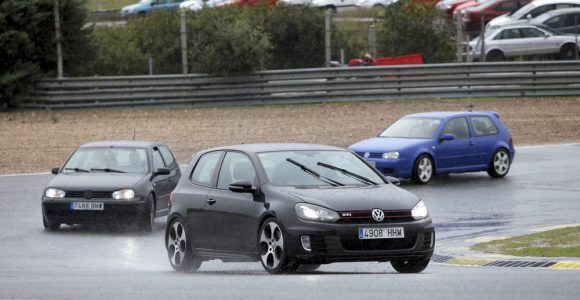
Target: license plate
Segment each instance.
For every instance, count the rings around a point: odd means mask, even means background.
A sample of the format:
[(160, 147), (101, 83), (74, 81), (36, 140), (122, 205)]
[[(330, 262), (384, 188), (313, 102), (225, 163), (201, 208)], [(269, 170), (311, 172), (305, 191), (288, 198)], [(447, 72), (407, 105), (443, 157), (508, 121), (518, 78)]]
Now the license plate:
[(404, 238), (404, 227), (382, 227), (380, 228), (359, 228), (359, 239), (379, 239), (400, 238)]
[(370, 160), (366, 160), (371, 166), (375, 167), (376, 165), (375, 161)]
[(71, 210), (103, 210), (105, 205), (101, 202), (71, 202), (70, 206)]

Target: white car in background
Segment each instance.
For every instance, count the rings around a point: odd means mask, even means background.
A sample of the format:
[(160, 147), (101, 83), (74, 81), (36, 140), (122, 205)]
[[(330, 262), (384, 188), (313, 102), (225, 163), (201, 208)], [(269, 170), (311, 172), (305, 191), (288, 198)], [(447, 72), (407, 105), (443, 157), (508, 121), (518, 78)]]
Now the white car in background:
[(576, 7), (580, 7), (580, 0), (535, 0), (524, 6), (512, 13), (503, 15), (495, 18), (488, 22), (486, 26), (486, 30), (495, 29), (506, 26), (526, 24), (533, 18), (549, 11), (566, 8)]
[[(507, 26), (485, 32), (485, 39), (484, 50), (485, 60), (490, 62), (499, 61), (504, 61), (508, 58), (524, 56), (553, 55), (558, 55), (561, 59), (570, 60), (574, 60), (577, 54), (579, 48), (578, 41), (574, 35), (566, 34), (542, 25), (524, 25)], [(472, 57), (475, 60), (480, 60), (482, 46), (479, 38), (476, 38), (469, 42), (465, 55)]]
[(357, 4), (358, 0), (313, 0), (312, 2), (312, 6), (325, 8), (335, 10), (339, 7), (345, 7), (354, 6)]
[(282, 3), (288, 5), (310, 5), (312, 4), (312, 0), (281, 0)]
[(181, 3), (179, 8), (181, 9), (195, 11), (201, 10), (203, 8), (204, 2), (203, 0), (190, 0), (182, 3)]
[(357, 4), (355, 4), (359, 7), (364, 8), (378, 8), (382, 7), (383, 8), (397, 2), (399, 0), (358, 0)]

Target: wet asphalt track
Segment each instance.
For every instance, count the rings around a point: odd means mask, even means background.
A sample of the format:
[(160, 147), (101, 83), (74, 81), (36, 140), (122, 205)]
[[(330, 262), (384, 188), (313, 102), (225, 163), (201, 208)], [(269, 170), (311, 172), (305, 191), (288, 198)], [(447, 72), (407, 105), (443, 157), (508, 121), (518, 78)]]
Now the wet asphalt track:
[[(167, 260), (163, 243), (164, 218), (157, 218), (155, 231), (151, 234), (138, 233), (130, 229), (73, 227), (63, 226), (62, 232), (50, 233), (43, 231), (39, 197), (51, 175), (0, 176), (0, 298), (73, 299), (258, 299), (262, 298), (281, 299), (392, 299), (396, 298), (413, 299), (574, 299), (580, 294), (580, 270), (557, 270), (522, 268), (462, 267), (432, 263), (422, 274), (398, 275), (388, 264), (368, 263), (345, 263), (328, 265), (311, 274), (273, 276), (265, 274), (259, 263), (244, 263), (226, 264), (216, 261), (204, 263), (198, 273), (184, 274), (173, 272)], [(502, 236), (520, 234), (531, 228), (580, 222), (580, 145), (517, 148), (516, 160), (508, 177), (502, 180), (493, 180), (484, 173), (445, 176), (426, 186), (402, 185), (424, 199), (436, 224), (438, 239), (435, 254), (465, 253), (471, 239), (484, 236)]]

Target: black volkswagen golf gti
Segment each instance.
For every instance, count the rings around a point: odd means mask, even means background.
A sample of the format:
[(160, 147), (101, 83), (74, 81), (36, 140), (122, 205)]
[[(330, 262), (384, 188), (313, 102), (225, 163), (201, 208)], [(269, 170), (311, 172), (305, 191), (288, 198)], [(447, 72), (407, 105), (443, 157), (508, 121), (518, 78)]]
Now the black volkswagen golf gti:
[(142, 141), (101, 141), (80, 145), (68, 159), (62, 168), (53, 168), (52, 173), (57, 175), (46, 186), (42, 199), (42, 207), (44, 227), (49, 230), (58, 230), (63, 222), (68, 225), (87, 223), (109, 223), (113, 221), (122, 221), (138, 225), (147, 232), (151, 230), (155, 217), (168, 214), (168, 197), (176, 185), (181, 175), (180, 170), (169, 147), (158, 142)]
[(427, 267), (434, 250), (434, 227), (423, 202), (414, 195), (396, 186), (355, 154), (344, 149), (330, 146), (302, 144), (256, 144), (215, 148), (196, 153), (171, 197), (170, 213), (167, 223), (165, 241), (170, 263), (176, 271), (196, 271), (204, 260), (219, 259), (225, 262), (240, 261), (260, 261), (266, 271), (273, 274), (303, 270), (313, 270), (324, 264), (335, 262), (362, 261), (390, 262), (397, 271), (403, 273), (421, 272)]

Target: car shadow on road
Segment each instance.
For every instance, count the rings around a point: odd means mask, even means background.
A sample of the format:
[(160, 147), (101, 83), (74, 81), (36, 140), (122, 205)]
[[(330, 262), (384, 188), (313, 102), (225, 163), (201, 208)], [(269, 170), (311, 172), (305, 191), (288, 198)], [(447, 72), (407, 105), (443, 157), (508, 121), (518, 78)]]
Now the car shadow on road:
[(423, 186), (432, 187), (454, 185), (464, 185), (476, 183), (480, 184), (491, 185), (502, 185), (511, 181), (509, 176), (502, 178), (493, 178), (489, 176), (483, 172), (477, 173), (466, 173), (444, 174), (436, 174), (430, 182), (426, 185), (422, 185), (414, 183), (410, 180), (406, 179), (401, 179), (400, 187), (419, 187)]
[(52, 234), (78, 234), (101, 235), (127, 235), (148, 236), (165, 230), (165, 221), (156, 220), (154, 224), (151, 232), (145, 231), (135, 224), (117, 222), (107, 223), (96, 223), (68, 225), (63, 224), (58, 231), (46, 232)]

